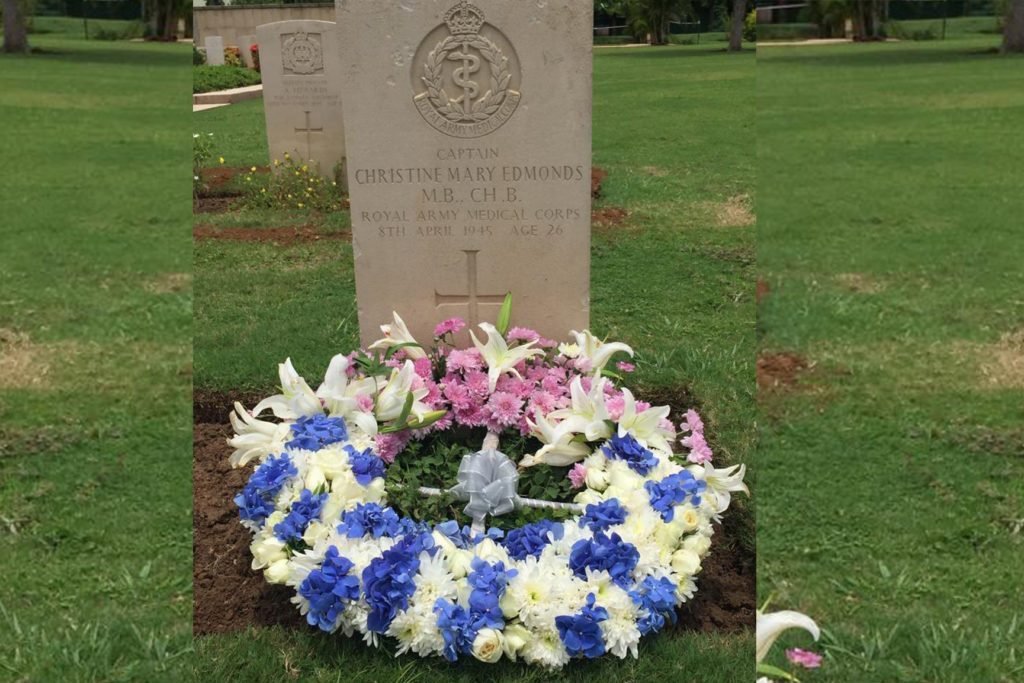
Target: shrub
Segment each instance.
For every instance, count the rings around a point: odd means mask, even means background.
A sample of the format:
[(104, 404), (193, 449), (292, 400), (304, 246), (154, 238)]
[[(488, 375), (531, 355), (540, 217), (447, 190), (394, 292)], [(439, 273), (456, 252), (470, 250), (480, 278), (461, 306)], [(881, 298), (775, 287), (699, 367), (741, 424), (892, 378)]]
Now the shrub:
[(202, 52), (193, 44), (193, 65), (196, 66), (205, 64), (206, 60), (204, 53)]
[(227, 47), (225, 50), (225, 66), (242, 67), (243, 65), (240, 54), (240, 48), (236, 47)]
[(260, 74), (255, 71), (241, 67), (233, 66), (218, 66), (202, 65), (193, 67), (193, 93), (201, 93), (259, 84), (261, 80)]
[(336, 177), (339, 169), (334, 169), (334, 177), (329, 178), (321, 175), (315, 161), (306, 162), (292, 158), (289, 154), (285, 154), (284, 161), (274, 159), (272, 172), (267, 178), (267, 183), (263, 185), (255, 167), (243, 178), (247, 188), (246, 203), (251, 206), (270, 208), (309, 209), (325, 212), (337, 211), (344, 208), (344, 199)]
[(205, 188), (202, 179), (202, 171), (206, 164), (212, 156), (212, 141), (213, 133), (202, 134), (200, 133), (193, 133), (193, 193), (195, 197)]
[(742, 37), (745, 42), (755, 42), (757, 39), (757, 31), (756, 10), (752, 10), (746, 17), (744, 23), (743, 33)]
[(260, 63), (259, 46), (256, 44), (252, 44), (249, 48), (251, 55), (253, 64), (253, 68), (258, 72), (260, 71)]

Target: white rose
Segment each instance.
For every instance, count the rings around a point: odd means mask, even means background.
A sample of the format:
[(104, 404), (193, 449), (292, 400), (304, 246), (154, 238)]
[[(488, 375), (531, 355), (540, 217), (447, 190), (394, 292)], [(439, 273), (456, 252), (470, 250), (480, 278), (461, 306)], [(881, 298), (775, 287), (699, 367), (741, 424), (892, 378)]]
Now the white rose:
[(473, 557), (473, 553), (466, 550), (457, 549), (446, 555), (445, 562), (448, 569), (456, 580), (464, 577), (468, 575)]
[(673, 554), (671, 562), (673, 569), (680, 574), (687, 576), (692, 576), (698, 573), (701, 568), (701, 557), (691, 550), (681, 549)]
[(710, 538), (702, 534), (688, 536), (683, 542), (683, 548), (693, 551), (700, 557), (704, 557), (710, 549), (711, 543)]
[(513, 661), (516, 661), (518, 653), (523, 649), (532, 638), (531, 632), (519, 623), (506, 625), (503, 633), (504, 637), (503, 644), (504, 654)]
[(284, 542), (271, 535), (267, 537), (253, 542), (251, 546), (251, 552), (253, 556), (252, 569), (257, 570), (263, 569), (273, 563), (283, 559), (287, 559)]
[(322, 471), (325, 477), (332, 480), (345, 472), (350, 470), (350, 466), (347, 455), (339, 449), (330, 447), (317, 452), (311, 459), (311, 464), (315, 467)]
[(311, 491), (316, 491), (321, 489), (321, 487), (326, 488), (327, 479), (323, 470), (316, 466), (312, 466), (307, 469), (305, 480), (305, 487)]
[(585, 483), (588, 488), (598, 491), (602, 491), (609, 485), (609, 477), (606, 470), (598, 468), (586, 468)]
[(290, 574), (290, 569), (288, 559), (283, 559), (275, 562), (268, 567), (264, 572), (265, 577), (269, 584), (286, 584)]
[(310, 547), (316, 546), (317, 542), (325, 539), (331, 535), (332, 527), (318, 520), (312, 520), (303, 535), (303, 541)]
[(478, 557), (490, 563), (502, 562), (507, 565), (511, 563), (506, 550), (490, 538), (486, 538), (475, 546), (474, 554)]
[(691, 531), (697, 528), (701, 519), (699, 514), (695, 508), (691, 507), (686, 507), (681, 512), (677, 509), (677, 516), (682, 523), (684, 531)]
[(583, 506), (600, 503), (604, 500), (604, 496), (600, 493), (591, 489), (586, 489), (575, 496), (574, 501), (576, 503)]
[(495, 629), (489, 628), (485, 628), (479, 630), (473, 643), (472, 652), (473, 656), (479, 660), (488, 663), (495, 663), (501, 658), (503, 651), (503, 644), (504, 638), (501, 632)]
[(631, 490), (643, 487), (644, 479), (630, 468), (624, 461), (613, 461), (609, 463), (607, 471), (609, 485), (618, 488), (626, 490)]

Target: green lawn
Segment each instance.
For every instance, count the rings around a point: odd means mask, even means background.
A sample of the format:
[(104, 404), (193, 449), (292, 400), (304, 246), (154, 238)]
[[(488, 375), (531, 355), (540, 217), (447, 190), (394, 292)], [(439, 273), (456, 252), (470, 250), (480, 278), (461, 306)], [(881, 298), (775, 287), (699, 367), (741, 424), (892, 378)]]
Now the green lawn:
[[(599, 207), (624, 207), (632, 213), (623, 226), (595, 229), (593, 248), (593, 328), (596, 333), (626, 341), (640, 352), (636, 386), (653, 395), (688, 388), (704, 410), (717, 452), (723, 461), (745, 461), (753, 444), (754, 235), (746, 208), (754, 193), (753, 117), (754, 61), (752, 52), (737, 56), (723, 54), (720, 45), (692, 47), (605, 49), (595, 51), (594, 162), (610, 172)], [(322, 372), (330, 356), (357, 344), (351, 246), (345, 240), (323, 240), (289, 246), (211, 240), (196, 244), (196, 390), (272, 390), (276, 364), (288, 356), (311, 378)], [(385, 681), (497, 680), (645, 681), (649, 680), (740, 681), (752, 677), (752, 634), (662, 634), (644, 646), (640, 660), (572, 666), (558, 676), (512, 665), (456, 667), (368, 651), (363, 645), (313, 633), (268, 629), (257, 632), (197, 639), (199, 679), (228, 680), (242, 672), (248, 680), (275, 680), (293, 666), (308, 680)], [(214, 132), (215, 152), (230, 167), (268, 164), (260, 101), (251, 101), (193, 115), (194, 132)], [(341, 218), (323, 219), (306, 214), (263, 210), (198, 216), (195, 223), (216, 228), (308, 225), (325, 232), (337, 231)], [(754, 552), (749, 504), (742, 500), (735, 524), (748, 551)]]
[(1018, 681), (1024, 679), (1021, 561), (1024, 553), (1024, 282), (1020, 161), (1024, 156), (1024, 60), (993, 55), (998, 36), (944, 42), (775, 48), (759, 52), (757, 95), (759, 270), (771, 289), (758, 315), (761, 353), (801, 353), (811, 365), (794, 387), (766, 392), (760, 403), (758, 574), (761, 599), (774, 595), (773, 607), (807, 611), (825, 628), (826, 667), (806, 680), (855, 681)]
[(187, 46), (72, 41), (57, 34), (31, 35), (32, 44), (46, 52), (28, 57), (0, 57), (0, 118), (3, 122), (4, 159), (0, 179), (0, 443), (0, 679), (16, 681), (134, 681), (180, 680), (191, 649), (189, 406), (191, 363), (191, 276), (187, 110), (190, 68)]

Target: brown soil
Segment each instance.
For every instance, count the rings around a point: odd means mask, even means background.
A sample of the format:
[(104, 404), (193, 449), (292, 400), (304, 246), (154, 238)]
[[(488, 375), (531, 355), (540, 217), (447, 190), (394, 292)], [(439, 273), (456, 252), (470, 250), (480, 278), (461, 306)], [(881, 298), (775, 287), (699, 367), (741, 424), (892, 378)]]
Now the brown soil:
[(592, 196), (595, 200), (601, 196), (603, 182), (607, 178), (608, 174), (606, 171), (598, 167), (592, 167), (591, 180), (592, 178)]
[(761, 304), (771, 292), (770, 286), (767, 281), (758, 278), (756, 285), (756, 303)]
[[(206, 188), (202, 195), (223, 194), (225, 190), (235, 178), (246, 175), (251, 172), (253, 167), (233, 167), (219, 166), (202, 169), (201, 177)], [(266, 174), (270, 172), (269, 166), (256, 167), (255, 174)]]
[(235, 203), (239, 200), (239, 196), (201, 196), (193, 200), (193, 214), (212, 213), (221, 213), (229, 211)]
[(771, 391), (795, 386), (803, 373), (812, 366), (807, 359), (797, 354), (788, 352), (763, 354), (758, 357), (756, 371), (758, 389), (764, 391)]
[[(261, 574), (251, 569), (251, 556), (248, 549), (250, 534), (239, 523), (233, 498), (244, 485), (249, 471), (232, 469), (228, 462), (231, 448), (224, 442), (230, 435), (230, 427), (224, 423), (235, 399), (250, 407), (268, 392), (196, 392), (194, 402), (194, 455), (193, 474), (194, 496), (194, 633), (198, 635), (239, 631), (251, 626), (284, 625), (305, 628), (303, 620), (290, 600), (292, 593), (288, 588), (268, 585)], [(736, 520), (727, 514), (724, 526), (717, 530), (712, 549), (698, 578), (698, 591), (694, 599), (679, 610), (678, 630), (686, 631), (734, 631), (753, 627), (755, 610), (755, 565), (753, 555), (743, 549), (734, 537)], [(698, 407), (687, 389), (683, 388), (670, 393), (644, 395), (652, 403), (671, 404), (679, 415), (689, 407)]]
[(710, 553), (704, 560), (702, 570), (697, 579), (698, 590), (693, 599), (678, 609), (680, 619), (677, 627), (682, 630), (706, 632), (743, 630), (754, 628), (756, 608), (756, 568), (753, 555), (742, 550), (733, 539), (735, 520), (732, 515), (726, 514), (723, 525), (716, 530)]
[(289, 601), (292, 592), (286, 587), (268, 585), (260, 572), (252, 571), (249, 551), (250, 533), (239, 524), (237, 510), (231, 500), (245, 484), (248, 473), (244, 470), (233, 470), (228, 463), (230, 449), (224, 441), (230, 434), (230, 426), (214, 424), (197, 424), (194, 428), (193, 498), (194, 514), (194, 607), (193, 628), (196, 635), (237, 631), (252, 625), (261, 626), (284, 624), (297, 626), (303, 623), (299, 613)]
[(596, 227), (603, 228), (614, 227), (622, 224), (630, 214), (627, 210), (620, 207), (606, 207), (592, 211), (592, 222)]
[(197, 225), (193, 231), (193, 236), (196, 241), (215, 240), (255, 242), (271, 243), (286, 246), (294, 243), (349, 239), (351, 235), (347, 232), (322, 233), (312, 227), (307, 226), (268, 228), (217, 228), (207, 225)]

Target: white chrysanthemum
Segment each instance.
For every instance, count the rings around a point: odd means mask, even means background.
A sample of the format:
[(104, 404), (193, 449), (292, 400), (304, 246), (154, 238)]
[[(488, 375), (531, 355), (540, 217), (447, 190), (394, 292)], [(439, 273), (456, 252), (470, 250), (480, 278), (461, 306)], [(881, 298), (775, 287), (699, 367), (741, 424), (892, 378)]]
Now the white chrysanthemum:
[(510, 579), (500, 603), (503, 612), (509, 619), (518, 615), (521, 621), (529, 628), (546, 620), (552, 607), (561, 598), (557, 594), (572, 583), (573, 577), (564, 560), (542, 561), (531, 556), (516, 564), (517, 574)]
[(396, 638), (399, 644), (396, 654), (401, 655), (410, 650), (420, 656), (427, 656), (442, 652), (444, 647), (444, 639), (437, 625), (437, 617), (431, 606), (424, 602), (413, 606), (406, 610), (398, 612), (387, 630), (387, 634)]
[(555, 538), (544, 548), (541, 554), (541, 559), (549, 558), (555, 555), (559, 555), (564, 556), (559, 564), (566, 565), (564, 558), (570, 555), (573, 545), (580, 540), (589, 539), (593, 538), (593, 532), (587, 527), (581, 527), (573, 520), (568, 520), (563, 525), (563, 534), (561, 539)]
[(608, 611), (609, 618), (600, 624), (608, 652), (620, 658), (624, 658), (627, 654), (631, 654), (635, 659), (638, 655), (638, 645), (641, 635), (636, 623), (638, 616), (639, 608), (626, 591), (613, 584), (605, 588), (603, 598), (598, 598), (597, 604)]
[(693, 597), (697, 590), (696, 582), (693, 577), (687, 577), (678, 582), (676, 590), (676, 598), (677, 602), (682, 603), (686, 602)]
[(549, 622), (531, 627), (534, 637), (525, 644), (521, 652), (522, 659), (530, 664), (536, 664), (553, 669), (562, 667), (569, 662), (570, 658), (560, 638), (552, 616)]
[(426, 552), (422, 552), (419, 557), (419, 570), (414, 579), (416, 590), (411, 599), (415, 604), (426, 607), (432, 614), (433, 606), (438, 598), (453, 599), (457, 593), (457, 586), (441, 552), (437, 552), (432, 556)]

